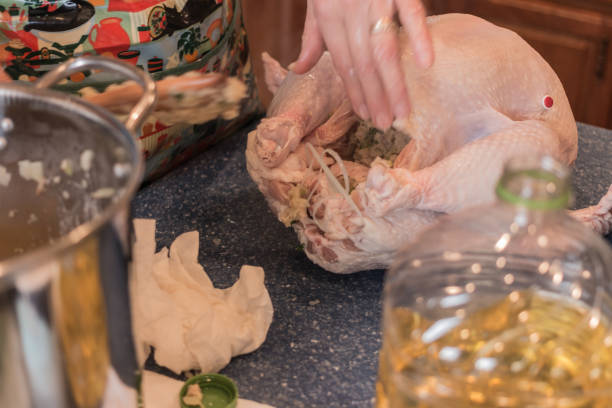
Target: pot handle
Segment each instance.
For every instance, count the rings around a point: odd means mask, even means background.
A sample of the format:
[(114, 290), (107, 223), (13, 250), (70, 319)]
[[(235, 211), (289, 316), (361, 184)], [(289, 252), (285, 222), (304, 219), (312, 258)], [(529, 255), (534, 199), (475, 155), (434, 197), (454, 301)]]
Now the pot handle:
[(133, 108), (129, 114), (125, 124), (126, 128), (134, 134), (138, 134), (142, 124), (150, 112), (152, 111), (157, 100), (157, 94), (155, 82), (148, 73), (133, 66), (127, 63), (104, 57), (88, 56), (70, 59), (43, 76), (36, 82), (35, 87), (39, 89), (48, 88), (56, 84), (69, 75), (86, 70), (97, 69), (120, 74), (127, 78), (136, 82), (143, 88), (143, 94), (140, 100)]

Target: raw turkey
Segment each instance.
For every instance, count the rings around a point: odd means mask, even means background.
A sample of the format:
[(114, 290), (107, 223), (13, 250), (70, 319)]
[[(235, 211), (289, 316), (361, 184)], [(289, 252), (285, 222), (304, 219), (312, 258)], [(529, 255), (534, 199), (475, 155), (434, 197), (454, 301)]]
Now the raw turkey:
[[(409, 48), (407, 36), (400, 31), (400, 42), (405, 79), (413, 109), (408, 119), (394, 121), (394, 131), (382, 133), (359, 123), (352, 110), (341, 80), (335, 71), (329, 54), (325, 54), (311, 71), (301, 76), (288, 72), (268, 55), (263, 56), (268, 86), (275, 95), (267, 115), (249, 136), (246, 154), (248, 171), (280, 220), (294, 228), (310, 259), (331, 272), (346, 273), (389, 266), (395, 252), (443, 214), (456, 212), (470, 206), (491, 202), (494, 198), (494, 186), (506, 161), (513, 156), (547, 154), (569, 166), (577, 156), (577, 127), (563, 88), (555, 73), (542, 57), (515, 33), (470, 15), (450, 14), (428, 18), (428, 24), (433, 39), (436, 61), (429, 70), (419, 69)], [(598, 205), (576, 212), (577, 217), (600, 232), (607, 233), (612, 223), (612, 189)], [(372, 161), (365, 152), (382, 145)]]

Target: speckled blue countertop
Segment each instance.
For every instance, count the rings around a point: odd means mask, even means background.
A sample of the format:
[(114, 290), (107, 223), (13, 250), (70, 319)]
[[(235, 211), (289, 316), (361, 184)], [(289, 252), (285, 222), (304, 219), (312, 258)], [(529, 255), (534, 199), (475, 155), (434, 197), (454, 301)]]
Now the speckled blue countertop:
[[(295, 234), (276, 220), (246, 171), (244, 155), (247, 131), (253, 128), (253, 124), (232, 137), (221, 142), (162, 178), (142, 188), (133, 202), (133, 217), (157, 219), (157, 249), (169, 245), (181, 233), (192, 230), (200, 231), (200, 261), (217, 287), (228, 287), (237, 279), (240, 267), (244, 264), (263, 266), (266, 276), (265, 282), (274, 305), (274, 318), (265, 343), (253, 353), (234, 358), (222, 372), (235, 380), (241, 397), (282, 407), (372, 407), (380, 341), (381, 293), (384, 271), (369, 271), (346, 276), (329, 273), (310, 262), (299, 248)], [(574, 170), (576, 208), (595, 204), (612, 182), (612, 131), (579, 124), (579, 154)]]

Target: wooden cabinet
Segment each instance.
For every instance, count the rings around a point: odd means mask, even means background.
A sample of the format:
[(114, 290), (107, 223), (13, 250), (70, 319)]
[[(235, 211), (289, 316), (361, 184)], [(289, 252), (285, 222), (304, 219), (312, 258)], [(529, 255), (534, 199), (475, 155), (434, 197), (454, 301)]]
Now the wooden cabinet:
[(252, 62), (260, 96), (263, 103), (267, 107), (272, 97), (265, 84), (263, 67), (261, 60), (261, 53), (265, 51), (280, 62), (284, 67), (297, 59), (301, 46), (301, 37), (305, 20), (306, 6), (306, 0), (241, 0), (244, 8), (244, 18), (250, 45)]
[(564, 86), (572, 107), (576, 120), (612, 129), (612, 2), (608, 0), (423, 0), (430, 14), (440, 14), (452, 12), (459, 12), (477, 15), (497, 24), (514, 30), (536, 49), (549, 63), (557, 73)]

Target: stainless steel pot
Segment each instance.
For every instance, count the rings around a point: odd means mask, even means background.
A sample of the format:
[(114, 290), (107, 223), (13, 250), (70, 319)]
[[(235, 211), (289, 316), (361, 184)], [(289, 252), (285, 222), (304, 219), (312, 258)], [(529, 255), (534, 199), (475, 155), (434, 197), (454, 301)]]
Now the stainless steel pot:
[[(141, 180), (144, 165), (134, 135), (156, 100), (155, 85), (147, 74), (126, 64), (96, 57), (87, 57), (69, 61), (45, 76), (33, 87), (11, 84), (0, 86), (0, 407), (136, 407), (137, 366), (131, 329), (127, 265), (129, 250), (128, 240), (129, 204)], [(141, 84), (144, 94), (123, 125), (110, 114), (75, 97), (45, 89), (72, 73), (98, 68), (118, 73)]]

